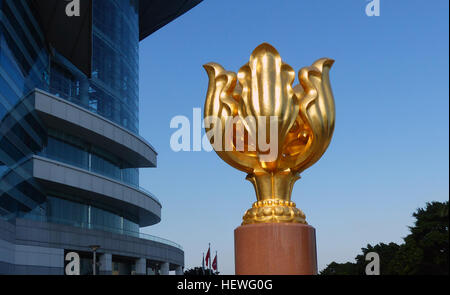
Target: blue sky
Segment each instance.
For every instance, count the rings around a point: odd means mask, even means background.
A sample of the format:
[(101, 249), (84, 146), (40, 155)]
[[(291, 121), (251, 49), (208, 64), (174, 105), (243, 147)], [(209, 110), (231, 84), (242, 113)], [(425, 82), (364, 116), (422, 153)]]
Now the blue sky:
[(228, 1), (206, 0), (192, 10), (147, 38), (140, 45), (140, 132), (158, 151), (158, 167), (154, 169), (141, 169), (140, 184), (155, 193), (162, 203), (162, 220), (158, 225), (146, 228), (144, 232), (170, 239), (184, 246), (186, 267), (199, 266), (210, 241), (213, 250), (219, 252), (219, 270), (224, 274), (234, 274), (234, 229), (240, 225), (242, 215), (256, 199), (251, 184), (245, 180), (245, 174), (228, 166), (213, 152), (173, 152), (170, 147), (170, 138), (174, 131), (169, 125), (173, 116), (182, 115), (192, 119), (192, 108), (203, 107), (208, 79), (201, 65), (214, 60), (233, 72), (246, 63), (252, 50), (262, 42), (269, 42), (280, 52), (282, 59), (296, 70), (326, 56), (337, 60), (330, 74), (336, 106), (336, 129), (330, 146), (320, 161), (304, 172), (294, 188), (292, 198), (306, 214), (308, 223), (316, 228), (319, 270), (332, 261), (342, 262), (351, 261), (367, 243), (401, 242), (413, 220), (410, 213), (432, 200), (444, 201), (449, 199), (449, 117), (448, 0), (381, 0), (381, 16), (368, 18), (365, 13), (366, 0), (300, 0), (284, 1), (262, 0)]

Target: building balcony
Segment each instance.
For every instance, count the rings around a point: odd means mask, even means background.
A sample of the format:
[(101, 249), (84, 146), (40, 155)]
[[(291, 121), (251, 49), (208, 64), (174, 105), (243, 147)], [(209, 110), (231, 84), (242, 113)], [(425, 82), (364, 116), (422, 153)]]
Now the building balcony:
[(103, 203), (126, 212), (131, 215), (139, 217), (139, 227), (149, 226), (158, 223), (161, 218), (161, 205), (157, 198), (145, 190), (93, 172), (54, 160), (35, 155), (30, 158), (32, 165), (32, 177), (42, 185), (45, 190), (60, 191), (69, 194), (81, 197), (87, 201), (92, 200)]
[(155, 150), (146, 140), (115, 123), (74, 103), (51, 94), (39, 89), (35, 89), (22, 102), (28, 111), (35, 111), (46, 127), (51, 128), (58, 129), (81, 138), (122, 158), (127, 160), (131, 168), (156, 167), (157, 163), (157, 154)]

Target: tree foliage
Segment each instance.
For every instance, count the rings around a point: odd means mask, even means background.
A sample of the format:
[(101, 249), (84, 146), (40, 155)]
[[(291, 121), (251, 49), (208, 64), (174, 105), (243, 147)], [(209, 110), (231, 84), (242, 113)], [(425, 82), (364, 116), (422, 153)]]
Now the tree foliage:
[(412, 216), (416, 219), (413, 226), (409, 228), (411, 233), (403, 239), (404, 243), (400, 245), (393, 243), (386, 244), (380, 243), (373, 246), (369, 244), (364, 248), (362, 248), (362, 254), (357, 255), (355, 259), (355, 263), (349, 262), (340, 264), (335, 262), (330, 263), (320, 274), (325, 275), (364, 275), (367, 262), (365, 259), (366, 254), (370, 252), (377, 252), (380, 258), (380, 273), (383, 275), (409, 275), (432, 274), (449, 274), (449, 225), (448, 212), (449, 206), (448, 202), (435, 202), (427, 203), (425, 208), (419, 208)]
[(358, 273), (357, 268), (355, 263), (348, 262), (346, 263), (337, 263), (333, 261), (333, 262), (328, 265), (325, 269), (321, 271), (320, 275), (358, 275)]
[(220, 272), (216, 272), (210, 269), (204, 269), (201, 267), (193, 267), (195, 268), (188, 269), (184, 271), (184, 275), (218, 275), (219, 273)]

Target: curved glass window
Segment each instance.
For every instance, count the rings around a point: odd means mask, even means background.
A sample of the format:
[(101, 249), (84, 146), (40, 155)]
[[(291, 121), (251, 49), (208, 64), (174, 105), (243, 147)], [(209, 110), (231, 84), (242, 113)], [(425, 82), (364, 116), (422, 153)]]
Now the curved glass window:
[(138, 168), (124, 168), (129, 166), (125, 161), (116, 157), (107, 151), (91, 145), (76, 137), (67, 134), (63, 132), (50, 129), (48, 132), (47, 144), (39, 154), (46, 157), (103, 175), (136, 187), (139, 187), (139, 172)]
[(85, 149), (81, 147), (62, 140), (61, 139), (49, 136), (48, 139), (47, 145), (44, 150), (46, 156), (53, 159), (73, 165), (81, 168), (88, 169), (88, 159), (89, 155)]
[(107, 159), (108, 156), (103, 152), (96, 148), (92, 148), (93, 152), (91, 154), (91, 171), (104, 175), (108, 176), (112, 178), (121, 180), (121, 175), (120, 162), (117, 160), (115, 161), (111, 159)]
[(123, 232), (123, 217), (117, 215), (99, 208), (94, 207), (90, 206), (90, 218), (91, 218), (90, 222), (93, 228), (100, 229), (106, 229), (106, 230), (110, 229), (114, 232), (121, 233)]
[(135, 222), (125, 217), (120, 214), (109, 211), (90, 204), (86, 204), (53, 196), (47, 196), (47, 213), (46, 217), (48, 222), (64, 224), (78, 227), (102, 230), (122, 234), (139, 237), (139, 225)]
[(126, 183), (131, 184), (135, 186), (139, 186), (139, 170), (136, 168), (126, 168), (121, 170), (122, 174), (121, 176), (122, 176), (121, 180)]
[(61, 223), (81, 227), (88, 227), (89, 223), (89, 210), (88, 206), (80, 203), (73, 202), (66, 200), (54, 197), (47, 197), (47, 216), (49, 220), (57, 223)]

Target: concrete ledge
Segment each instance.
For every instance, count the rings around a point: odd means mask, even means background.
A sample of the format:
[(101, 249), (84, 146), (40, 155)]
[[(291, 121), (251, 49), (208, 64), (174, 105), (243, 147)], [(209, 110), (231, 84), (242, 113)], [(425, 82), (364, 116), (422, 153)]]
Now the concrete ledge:
[(97, 146), (107, 150), (121, 158), (126, 160), (131, 166), (127, 168), (152, 167), (156, 167), (157, 163), (157, 154), (154, 148), (146, 141), (141, 137), (133, 133), (113, 122), (82, 107), (39, 89), (36, 89), (25, 98), (24, 103), (29, 104), (28, 109), (36, 111), (38, 115), (47, 127), (58, 129), (82, 138), (87, 141)]
[(33, 176), (46, 188), (64, 192), (85, 198), (99, 201), (114, 207), (125, 211), (139, 218), (139, 224), (141, 227), (155, 224), (159, 222), (161, 218), (161, 204), (157, 200), (147, 193), (136, 188), (107, 177), (70, 165), (38, 156), (34, 156), (29, 159), (32, 162)]

